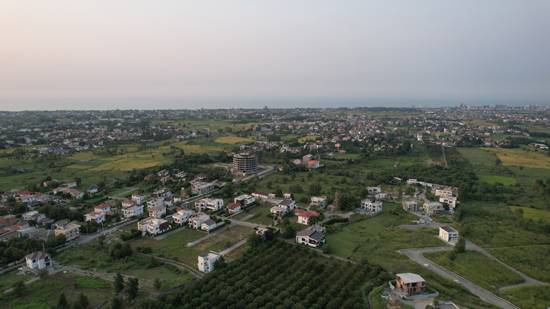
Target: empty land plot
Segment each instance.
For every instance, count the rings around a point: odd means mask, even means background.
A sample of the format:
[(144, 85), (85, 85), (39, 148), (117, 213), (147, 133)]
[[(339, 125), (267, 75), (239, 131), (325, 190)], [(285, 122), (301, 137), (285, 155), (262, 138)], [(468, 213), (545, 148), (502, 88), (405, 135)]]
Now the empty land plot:
[(229, 144), (233, 144), (246, 142), (250, 142), (254, 141), (254, 140), (247, 138), (238, 137), (234, 136), (228, 136), (224, 137), (221, 137), (216, 139), (215, 142), (220, 143)]
[(550, 282), (550, 264), (547, 259), (550, 255), (550, 245), (541, 245), (539, 246), (524, 246), (501, 248), (489, 249), (489, 252), (494, 256), (504, 261), (504, 262), (531, 277), (546, 282)]
[(512, 177), (499, 176), (479, 175), (478, 176), (478, 180), (491, 184), (497, 183), (495, 182), (501, 183), (506, 186), (513, 185), (517, 183), (516, 179)]
[(526, 231), (514, 225), (514, 221), (504, 221), (500, 222), (471, 223), (463, 226), (463, 230), (468, 230), (467, 234), (470, 240), (471, 241), (479, 245), (488, 245), (493, 248), (504, 247), (550, 244), (550, 237), (543, 234)]
[(533, 208), (523, 207), (514, 206), (510, 206), (510, 209), (514, 212), (518, 209), (524, 210), (523, 211), (523, 217), (526, 219), (531, 219), (535, 221), (539, 221), (541, 219), (546, 222), (550, 222), (550, 211), (537, 209)]
[(494, 154), (490, 152), (483, 150), (479, 148), (469, 147), (456, 147), (457, 151), (467, 160), (475, 165), (485, 165), (494, 166), (495, 164), (496, 158)]
[(524, 286), (509, 290), (504, 291), (500, 293), (500, 296), (510, 301), (516, 305), (521, 308), (538, 309), (545, 309), (550, 308), (550, 286), (544, 285), (536, 285), (532, 286)]
[(524, 279), (519, 275), (498, 262), (476, 251), (466, 251), (459, 254), (455, 254), (456, 259), (452, 260), (448, 257), (454, 252), (444, 251), (442, 252), (437, 252), (425, 253), (424, 256), (437, 264), (448, 269), (465, 278), (490, 291), (494, 291), (497, 288), (518, 284), (524, 282)]
[(491, 152), (495, 153), (505, 166), (519, 166), (535, 168), (541, 168), (550, 169), (550, 157), (545, 156), (541, 151), (527, 151), (522, 149), (516, 148), (509, 149), (505, 148), (481, 148)]
[(307, 135), (309, 136), (301, 137), (297, 140), (301, 143), (304, 143), (306, 141), (314, 141), (321, 137), (320, 136), (314, 135)]

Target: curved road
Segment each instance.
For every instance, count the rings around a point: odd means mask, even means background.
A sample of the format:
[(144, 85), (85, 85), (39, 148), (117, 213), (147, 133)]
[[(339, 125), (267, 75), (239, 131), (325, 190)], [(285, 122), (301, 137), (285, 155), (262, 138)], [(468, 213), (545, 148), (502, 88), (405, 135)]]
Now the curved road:
[(452, 247), (435, 247), (432, 248), (408, 249), (398, 250), (398, 252), (406, 255), (411, 259), (421, 265), (425, 264), (429, 264), (432, 271), (446, 278), (453, 280), (460, 280), (460, 284), (485, 301), (504, 309), (520, 309), (510, 302), (484, 289), (473, 283), (454, 273), (443, 268), (422, 256), (424, 252), (430, 252), (448, 250), (452, 250)]

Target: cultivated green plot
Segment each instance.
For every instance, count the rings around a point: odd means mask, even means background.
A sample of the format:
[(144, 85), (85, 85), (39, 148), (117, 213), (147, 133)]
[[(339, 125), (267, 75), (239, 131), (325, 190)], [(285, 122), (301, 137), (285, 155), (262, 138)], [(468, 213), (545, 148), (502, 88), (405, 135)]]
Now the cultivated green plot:
[(489, 249), (489, 252), (494, 256), (502, 260), (509, 265), (521, 271), (527, 275), (538, 280), (546, 282), (550, 282), (550, 264), (547, 259), (550, 255), (550, 245), (537, 245), (535, 246), (524, 246), (501, 248)]
[(481, 181), (486, 182), (490, 184), (500, 183), (506, 186), (513, 185), (517, 183), (516, 179), (512, 177), (496, 176), (482, 175), (478, 175), (478, 179)]
[(550, 307), (550, 286), (546, 285), (537, 285), (533, 286), (525, 286), (501, 292), (500, 296), (508, 300), (516, 305), (521, 308), (538, 309), (546, 309)]

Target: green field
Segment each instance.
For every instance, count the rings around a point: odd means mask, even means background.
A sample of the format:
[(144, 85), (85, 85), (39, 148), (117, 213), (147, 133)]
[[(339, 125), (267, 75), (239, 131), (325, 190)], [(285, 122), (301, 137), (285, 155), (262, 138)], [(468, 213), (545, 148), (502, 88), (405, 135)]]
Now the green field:
[(526, 167), (537, 168), (550, 169), (550, 158), (541, 151), (527, 151), (522, 148), (514, 148), (510, 149), (502, 148), (481, 148), (494, 153), (502, 160), (502, 163), (505, 166), (521, 166)]
[(506, 286), (518, 284), (525, 281), (522, 277), (496, 261), (476, 251), (466, 251), (456, 255), (455, 261), (448, 258), (451, 252), (445, 251), (441, 252), (437, 252), (425, 253), (424, 256), (428, 259), (439, 265), (448, 269), (465, 278), (490, 291)]
[(515, 178), (511, 177), (498, 176), (478, 175), (479, 180), (491, 184), (497, 183), (495, 182), (501, 183), (506, 186), (508, 186), (513, 185), (517, 183), (517, 180)]
[(521, 308), (538, 309), (545, 309), (550, 308), (550, 286), (546, 285), (535, 285), (533, 286), (525, 286), (505, 291), (499, 293), (501, 297), (507, 299), (516, 305)]
[(518, 209), (524, 210), (523, 211), (523, 218), (527, 219), (531, 219), (534, 221), (538, 221), (540, 220), (545, 221), (550, 223), (550, 211), (537, 209), (533, 208), (523, 207), (514, 206), (510, 206), (511, 211), (514, 212)]
[(461, 227), (463, 232), (466, 228), (469, 240), (479, 245), (487, 245), (494, 248), (501, 247), (507, 247), (533, 245), (550, 244), (550, 237), (544, 234), (526, 231), (517, 227), (511, 221), (505, 221), (501, 222), (471, 223)]
[(524, 246), (512, 247), (489, 249), (489, 252), (494, 256), (502, 260), (509, 265), (521, 271), (527, 275), (538, 280), (550, 283), (550, 264), (547, 259), (550, 255), (550, 245), (537, 245), (535, 246)]

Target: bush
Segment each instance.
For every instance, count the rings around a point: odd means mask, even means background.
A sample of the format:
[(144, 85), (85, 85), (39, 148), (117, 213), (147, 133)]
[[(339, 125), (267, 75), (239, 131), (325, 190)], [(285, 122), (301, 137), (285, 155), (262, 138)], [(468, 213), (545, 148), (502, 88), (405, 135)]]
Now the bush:
[(335, 223), (346, 222), (350, 221), (349, 220), (348, 218), (333, 218), (328, 220), (325, 222), (321, 225), (326, 227)]

